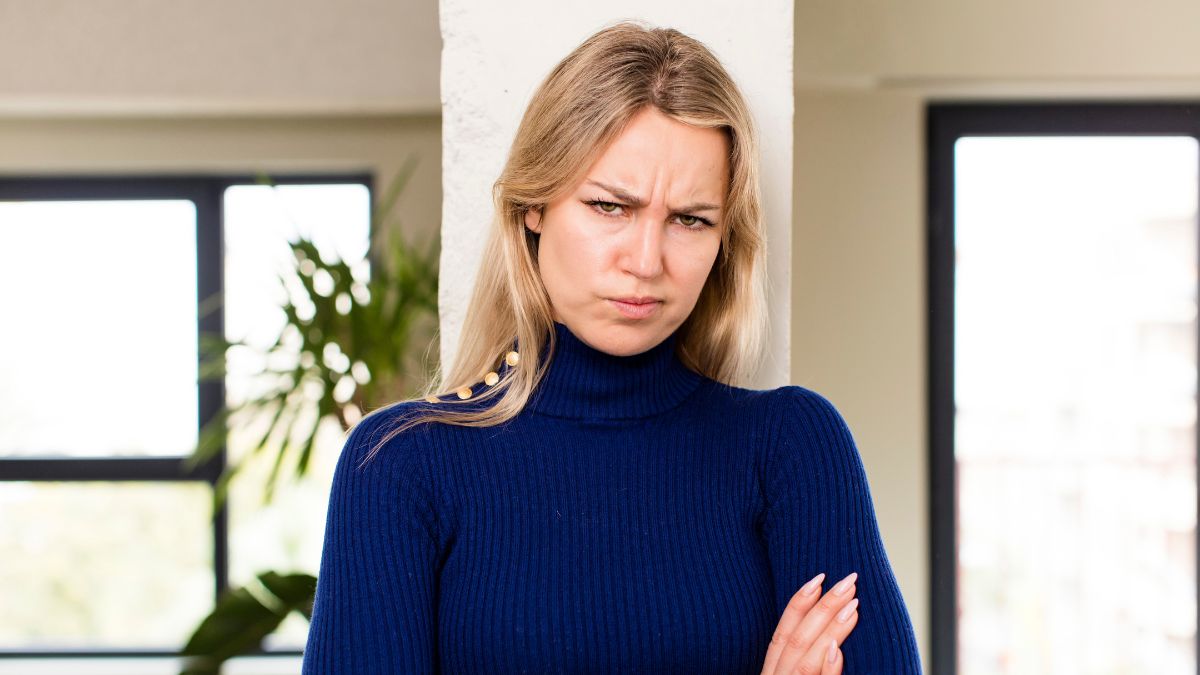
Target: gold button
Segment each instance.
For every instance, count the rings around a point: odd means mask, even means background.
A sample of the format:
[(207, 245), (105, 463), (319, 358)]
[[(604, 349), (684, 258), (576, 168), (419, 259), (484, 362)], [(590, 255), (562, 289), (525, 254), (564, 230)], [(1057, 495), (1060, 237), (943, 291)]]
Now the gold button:
[(468, 399), (472, 395), (472, 391), (470, 387), (463, 387), (457, 390), (457, 394), (460, 399)]
[(484, 380), (486, 384), (490, 386), (494, 385), (498, 382), (499, 378), (498, 374), (493, 371), (486, 374)]
[(426, 401), (432, 403), (436, 403), (440, 402), (440, 399), (435, 396), (431, 395), (427, 395), (425, 398)]
[(516, 366), (519, 362), (519, 354), (515, 351), (509, 351), (506, 355), (505, 359), (509, 366)]

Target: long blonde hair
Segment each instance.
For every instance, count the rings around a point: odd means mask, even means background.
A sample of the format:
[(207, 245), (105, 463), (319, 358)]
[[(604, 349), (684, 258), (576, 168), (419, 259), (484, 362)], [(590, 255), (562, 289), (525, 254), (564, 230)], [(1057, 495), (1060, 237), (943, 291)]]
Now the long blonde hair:
[[(541, 208), (583, 180), (585, 172), (638, 111), (649, 105), (683, 123), (722, 130), (730, 140), (730, 183), (725, 203), (720, 251), (691, 314), (678, 329), (677, 354), (687, 367), (714, 380), (740, 386), (756, 369), (766, 337), (767, 325), (763, 227), (761, 215), (757, 131), (744, 97), (718, 59), (699, 41), (673, 29), (651, 27), (625, 20), (594, 33), (556, 65), (535, 91), (522, 118), (500, 177), (493, 183), (494, 216), (452, 367), (444, 375), (441, 368), (420, 394), (373, 411), (372, 415), (409, 402), (421, 403), (373, 448), (367, 460), (390, 438), (417, 424), (435, 422), (481, 427), (503, 424), (521, 412), (549, 364), (536, 362), (546, 345), (551, 359), (555, 350), (552, 306), (537, 269), (537, 237), (524, 226), (526, 211)], [(515, 341), (520, 345), (518, 366), (509, 368), (498, 382), (462, 401), (453, 391), (473, 386), (495, 371)], [(451, 392), (448, 400), (427, 404), (426, 398)]]

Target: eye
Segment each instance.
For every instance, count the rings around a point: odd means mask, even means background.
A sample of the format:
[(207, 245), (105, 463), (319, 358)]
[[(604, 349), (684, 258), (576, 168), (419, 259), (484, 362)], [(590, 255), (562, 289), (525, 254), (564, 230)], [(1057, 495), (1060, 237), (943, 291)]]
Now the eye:
[(680, 221), (686, 229), (695, 230), (706, 229), (704, 228), (715, 227), (715, 223), (705, 218), (684, 214), (679, 214)]
[[(715, 227), (715, 223), (708, 219), (697, 216), (685, 214), (678, 214), (679, 222), (686, 230), (701, 230), (706, 228)], [(616, 209), (624, 208), (623, 205), (599, 199), (594, 199), (583, 202), (587, 205), (598, 211), (603, 215), (610, 217), (617, 217)]]
[(588, 205), (599, 211), (605, 215), (614, 215), (615, 210), (622, 207), (618, 204), (597, 199), (594, 199), (584, 202)]

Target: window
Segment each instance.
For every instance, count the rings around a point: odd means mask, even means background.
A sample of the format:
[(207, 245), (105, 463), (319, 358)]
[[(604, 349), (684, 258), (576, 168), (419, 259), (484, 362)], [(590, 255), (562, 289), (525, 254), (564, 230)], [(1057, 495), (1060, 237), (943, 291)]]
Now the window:
[[(190, 470), (183, 464), (201, 429), (222, 407), (253, 395), (255, 362), (231, 353), (225, 380), (198, 381), (201, 332), (267, 346), (284, 325), (278, 276), (292, 262), (286, 242), (300, 235), (312, 240), (322, 253), (362, 267), (369, 264), (371, 176), (272, 175), (274, 189), (249, 176), (0, 178), (0, 278), (7, 328), (0, 338), (0, 468), (0, 583), (5, 589), (5, 610), (0, 616), (0, 656), (174, 654), (207, 613), (220, 592), (267, 570), (317, 572), (329, 481), (342, 439), (341, 427), (321, 428), (310, 476), (280, 489), (270, 507), (260, 507), (263, 467), (251, 462), (233, 483), (228, 507), (210, 519), (212, 491), (228, 459), (246, 455), (246, 441), (232, 429), (224, 450), (209, 464)], [(282, 625), (265, 646), (268, 652), (299, 654), (307, 628), (301, 616)], [(219, 293), (225, 298), (221, 310), (203, 314), (201, 302)]]
[(938, 673), (1196, 673), (1196, 444), (1198, 191), (1200, 187), (1200, 125), (1186, 106), (1101, 104), (1043, 105), (943, 105), (931, 106), (929, 114), (930, 190), (929, 247), (933, 559), (933, 663)]

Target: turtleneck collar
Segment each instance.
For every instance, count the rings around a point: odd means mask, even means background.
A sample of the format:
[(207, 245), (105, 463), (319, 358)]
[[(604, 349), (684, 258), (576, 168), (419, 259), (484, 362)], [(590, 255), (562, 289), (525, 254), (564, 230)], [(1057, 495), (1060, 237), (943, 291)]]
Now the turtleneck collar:
[[(686, 367), (676, 354), (678, 330), (647, 351), (632, 356), (615, 356), (594, 348), (575, 335), (565, 324), (555, 321), (556, 349), (544, 377), (532, 394), (528, 407), (533, 411), (554, 416), (584, 419), (627, 419), (649, 417), (666, 411), (678, 405), (696, 389), (703, 377)], [(549, 342), (543, 346), (540, 362), (548, 356)]]

